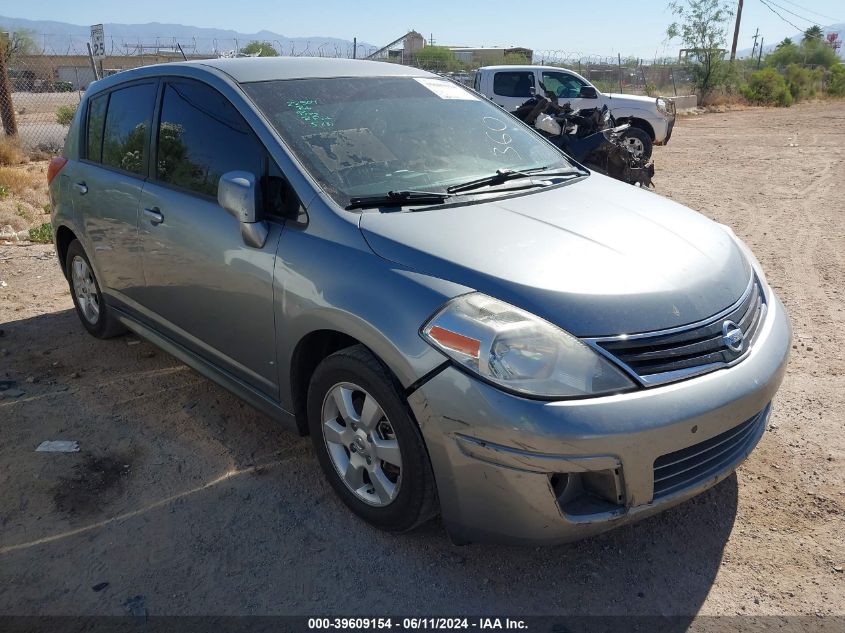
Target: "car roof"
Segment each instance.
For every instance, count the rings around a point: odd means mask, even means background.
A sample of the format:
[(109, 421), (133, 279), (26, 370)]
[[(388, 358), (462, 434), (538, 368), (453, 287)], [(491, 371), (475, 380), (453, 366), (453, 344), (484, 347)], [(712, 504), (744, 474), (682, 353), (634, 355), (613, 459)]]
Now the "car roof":
[(205, 66), (217, 69), (229, 75), (238, 83), (274, 80), (316, 78), (396, 76), (435, 76), (430, 73), (411, 67), (393, 63), (349, 59), (302, 57), (243, 57), (200, 60), (170, 64), (164, 66)]
[(575, 72), (567, 68), (555, 66), (548, 66), (528, 64), (522, 65), (495, 65), (482, 67), (478, 70), (503, 71), (507, 70), (516, 71), (536, 70), (561, 71)]

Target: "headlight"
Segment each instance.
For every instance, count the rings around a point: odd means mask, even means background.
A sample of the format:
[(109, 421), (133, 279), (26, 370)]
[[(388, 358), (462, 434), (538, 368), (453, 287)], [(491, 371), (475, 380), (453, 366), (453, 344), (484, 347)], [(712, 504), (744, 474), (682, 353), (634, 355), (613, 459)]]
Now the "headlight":
[(666, 99), (658, 97), (656, 100), (656, 107), (660, 113), (666, 116), (672, 116), (672, 108), (670, 103)]
[(504, 389), (526, 395), (551, 399), (612, 393), (631, 389), (636, 386), (625, 374), (578, 339), (557, 327), (525, 311), (480, 293), (473, 293), (452, 299), (422, 327), (421, 334), (426, 340), (461, 366)]

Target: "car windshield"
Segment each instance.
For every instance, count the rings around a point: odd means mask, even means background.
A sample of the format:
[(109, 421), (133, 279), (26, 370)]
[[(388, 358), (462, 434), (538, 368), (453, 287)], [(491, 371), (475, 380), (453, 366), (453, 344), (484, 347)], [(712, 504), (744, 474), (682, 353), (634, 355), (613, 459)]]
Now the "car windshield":
[(317, 181), (339, 204), (346, 206), (353, 197), (378, 195), (401, 190), (443, 192), (450, 186), (495, 174), (497, 170), (521, 171), (544, 168), (577, 171), (563, 154), (492, 103), (449, 81), (432, 77), (359, 77), (349, 78), (278, 80), (242, 84), (244, 89), (271, 122), (289, 147)]

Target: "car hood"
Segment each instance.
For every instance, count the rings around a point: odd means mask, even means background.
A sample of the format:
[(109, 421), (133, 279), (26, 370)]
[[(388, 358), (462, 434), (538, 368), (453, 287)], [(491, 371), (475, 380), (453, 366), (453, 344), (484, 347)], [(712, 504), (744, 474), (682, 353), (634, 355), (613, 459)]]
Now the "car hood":
[(605, 95), (611, 99), (611, 105), (618, 105), (627, 104), (636, 107), (653, 106), (656, 102), (656, 98), (640, 95), (633, 95), (617, 93), (605, 93)]
[(579, 336), (600, 336), (651, 331), (692, 323), (716, 314), (739, 299), (749, 283), (752, 268), (731, 236), (719, 225), (692, 210), (650, 192), (601, 176), (594, 175), (569, 185), (511, 198), (463, 206), (410, 212), (362, 213), (359, 226), (374, 253), (397, 264), (469, 287), (527, 310)]

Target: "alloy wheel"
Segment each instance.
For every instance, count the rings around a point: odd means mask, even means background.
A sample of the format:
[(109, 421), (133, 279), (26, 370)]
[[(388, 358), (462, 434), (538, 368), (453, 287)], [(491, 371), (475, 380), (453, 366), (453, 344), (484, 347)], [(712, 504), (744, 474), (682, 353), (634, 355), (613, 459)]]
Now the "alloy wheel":
[(96, 325), (99, 319), (100, 313), (99, 296), (95, 280), (92, 272), (88, 264), (85, 259), (77, 255), (72, 261), (71, 270), (73, 289), (77, 304), (86, 321), (92, 325)]
[(645, 149), (644, 145), (641, 139), (631, 136), (627, 136), (622, 139), (622, 141), (627, 150), (636, 157), (640, 157), (643, 156)]
[(401, 484), (402, 462), (401, 453), (394, 429), (378, 402), (361, 387), (352, 383), (345, 382), (334, 385), (328, 392), (323, 402), (321, 416), (321, 425), (324, 441), (331, 460), (342, 481), (357, 498), (372, 506), (381, 507), (387, 506), (396, 498)]

